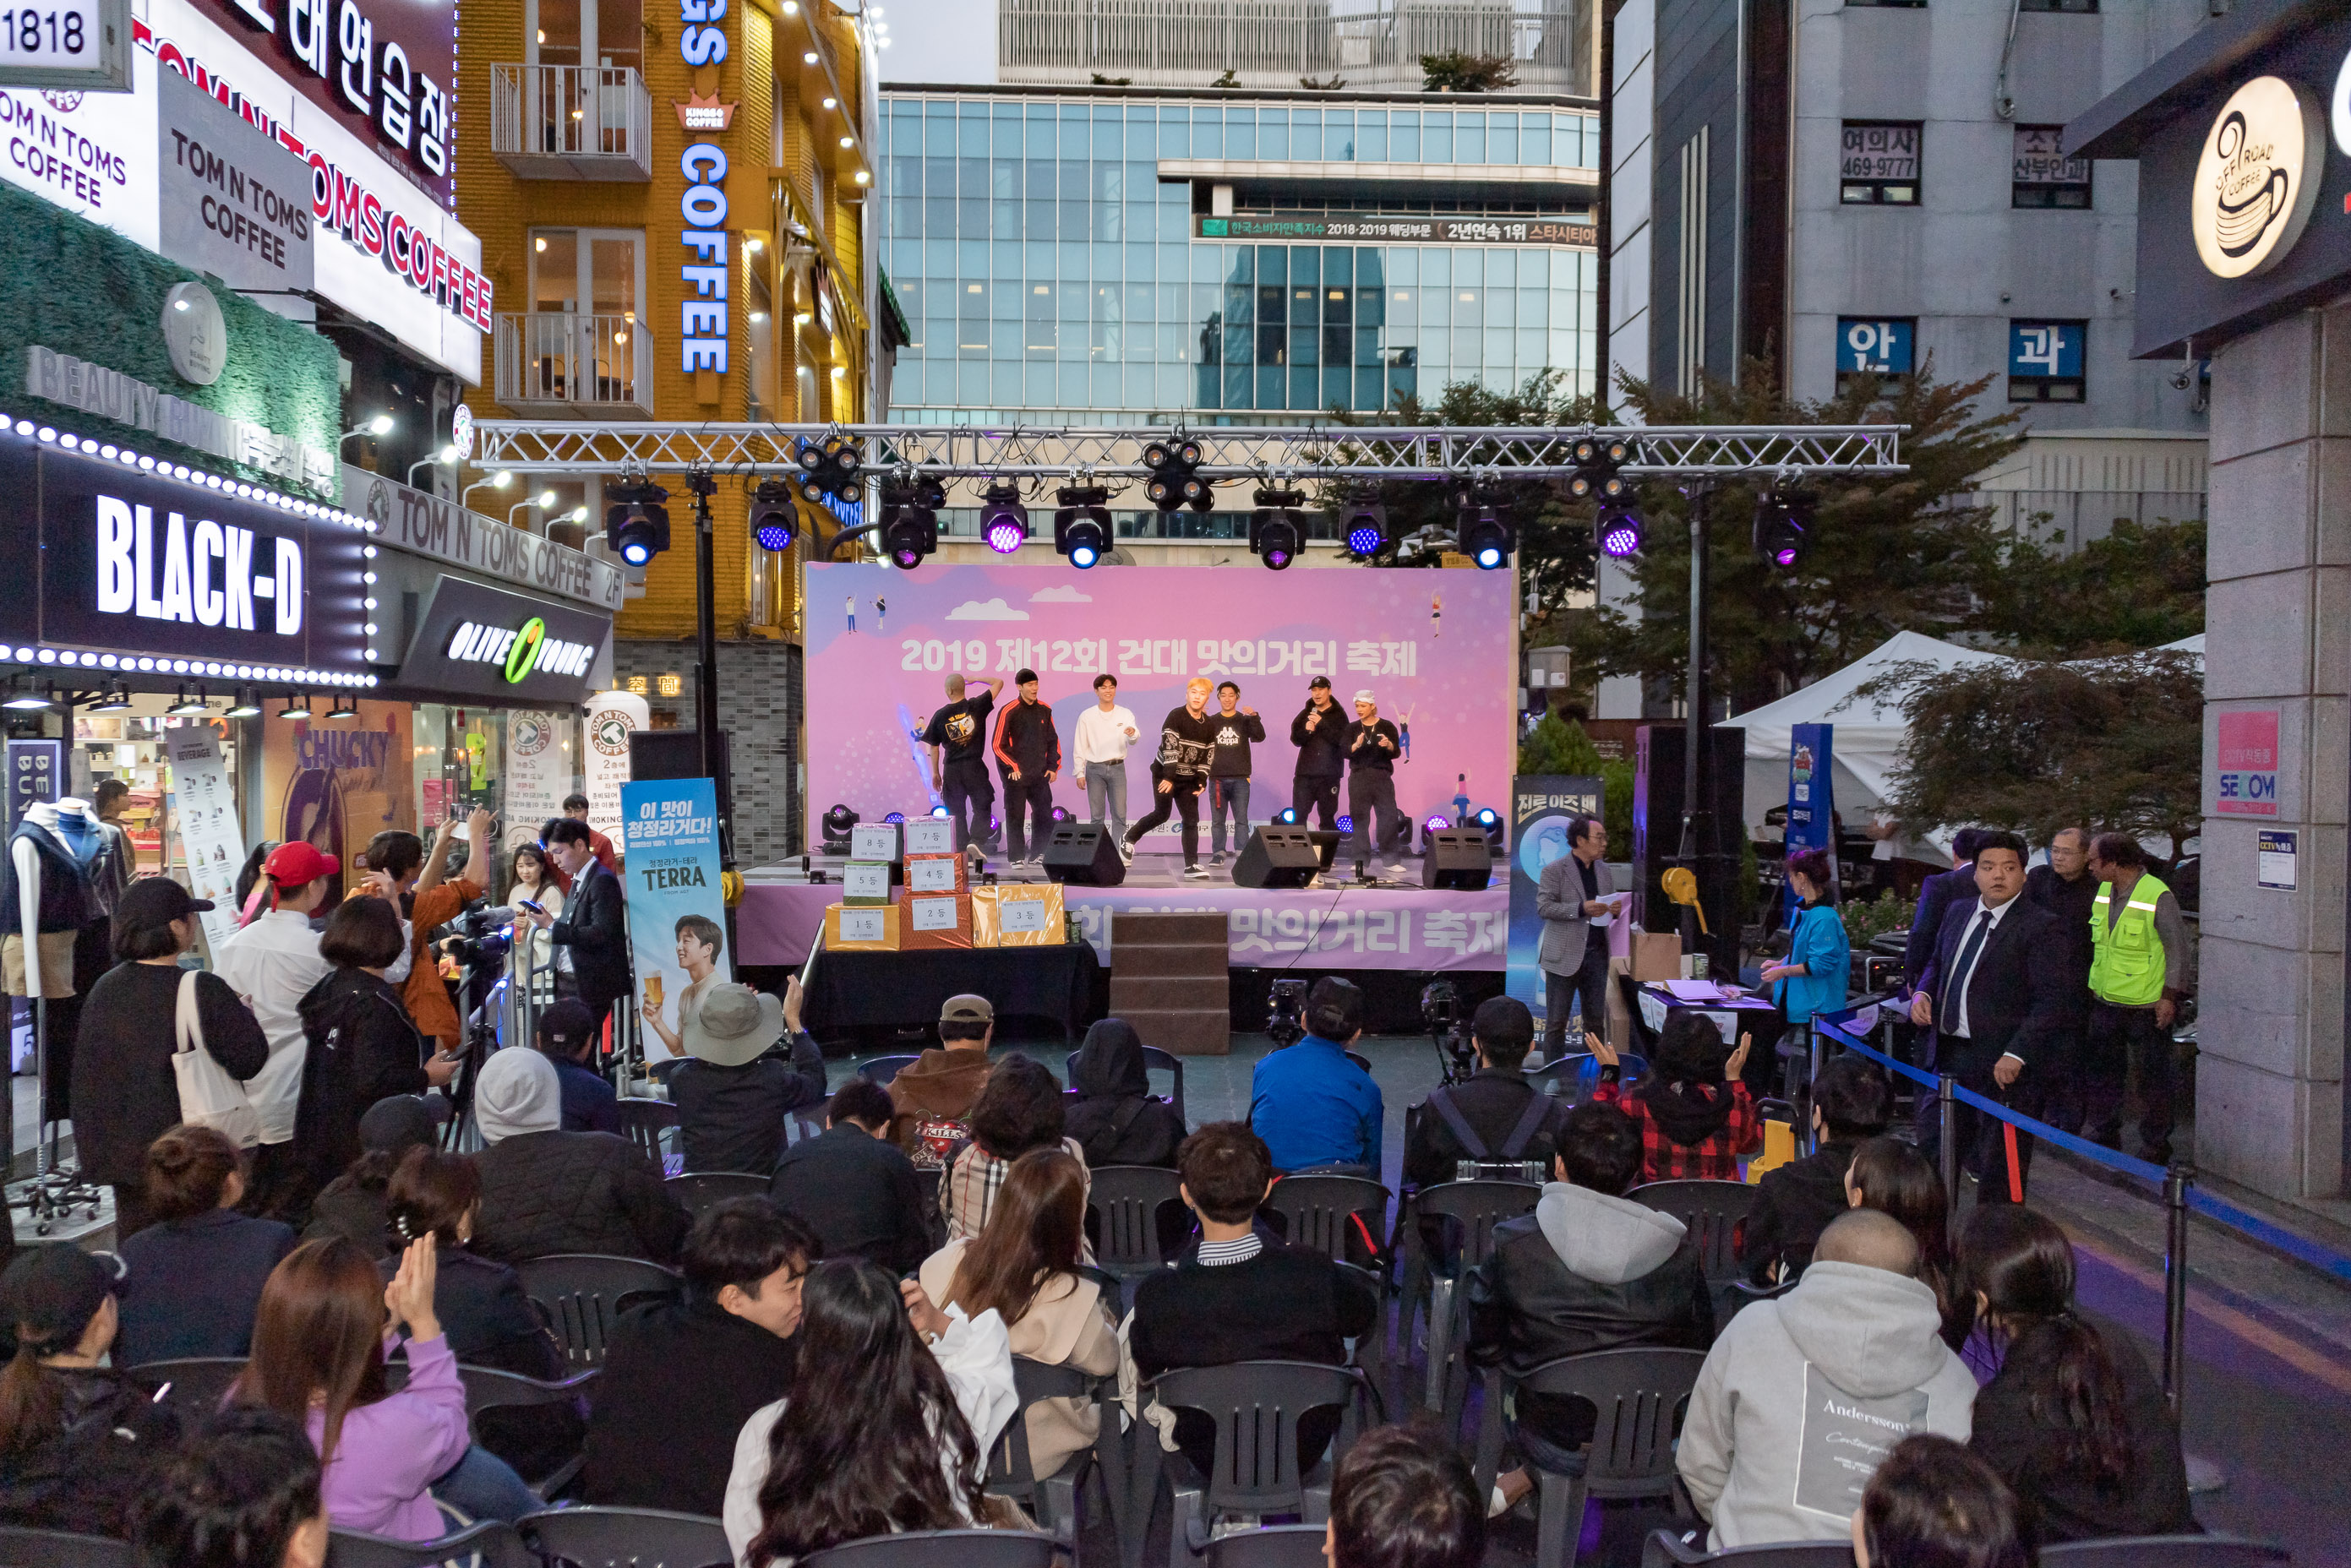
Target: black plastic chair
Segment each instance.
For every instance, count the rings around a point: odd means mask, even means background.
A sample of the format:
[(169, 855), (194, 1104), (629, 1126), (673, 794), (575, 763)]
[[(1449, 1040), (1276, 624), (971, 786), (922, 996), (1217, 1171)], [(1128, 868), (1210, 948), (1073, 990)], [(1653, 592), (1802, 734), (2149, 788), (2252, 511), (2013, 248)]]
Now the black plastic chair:
[(1373, 1064), (1365, 1055), (1352, 1050), (1346, 1050), (1343, 1054), (1368, 1075), (1374, 1073)]
[(893, 1054), (875, 1057), (859, 1066), (855, 1072), (879, 1085), (886, 1086), (901, 1070), (912, 1065), (919, 1060), (919, 1054)]
[(1286, 1240), (1290, 1245), (1318, 1251), (1336, 1261), (1348, 1261), (1347, 1243), (1353, 1216), (1364, 1215), (1374, 1251), (1384, 1229), (1389, 1191), (1379, 1182), (1360, 1177), (1308, 1173), (1285, 1177), (1277, 1182), (1262, 1206), (1281, 1216), (1287, 1226)]
[(688, 1172), (667, 1179), (667, 1187), (690, 1214), (696, 1217), (718, 1202), (739, 1197), (766, 1197), (770, 1183), (768, 1177), (738, 1172)]
[[(1525, 1076), (1530, 1080), (1545, 1083), (1548, 1092), (1573, 1106), (1583, 1103), (1584, 1089), (1582, 1075), (1584, 1066), (1594, 1059), (1589, 1052), (1582, 1052), (1562, 1056), (1539, 1068), (1527, 1070)], [(1619, 1053), (1620, 1084), (1628, 1086), (1640, 1081), (1648, 1072), (1647, 1059), (1637, 1053)]]
[[(1115, 1525), (1123, 1540), (1127, 1469), (1121, 1440), (1114, 1377), (1103, 1380), (1071, 1366), (1050, 1365), (1017, 1355), (1011, 1360), (1019, 1407), (989, 1451), (986, 1490), (1019, 1501), (1044, 1532), (1074, 1551), (1079, 1523), (1079, 1501), (1089, 1465), (1101, 1463), (1106, 1493), (1112, 1500)], [(1101, 1425), (1095, 1447), (1072, 1455), (1056, 1472), (1043, 1477), (1034, 1473), (1025, 1417), (1031, 1405), (1053, 1397), (1092, 1400)]]
[(1760, 1188), (1743, 1182), (1692, 1179), (1647, 1183), (1630, 1189), (1625, 1197), (1682, 1220), (1698, 1251), (1710, 1286), (1724, 1286), (1744, 1276), (1737, 1257), (1737, 1230), (1753, 1208)]
[(624, 1134), (659, 1168), (666, 1171), (667, 1152), (664, 1146), (664, 1134), (674, 1135), (680, 1123), (677, 1106), (670, 1101), (643, 1096), (622, 1096), (618, 1103)]
[(1058, 1544), (1050, 1535), (1036, 1532), (974, 1529), (891, 1533), (844, 1543), (801, 1558), (800, 1568), (1051, 1568)]
[(1702, 1563), (1709, 1568), (1854, 1568), (1855, 1560), (1850, 1543), (1843, 1540), (1764, 1544), (1708, 1553), (1701, 1544), (1686, 1544), (1671, 1530), (1655, 1531), (1644, 1544), (1642, 1568), (1692, 1568)]
[(1777, 1299), (1792, 1291), (1797, 1282), (1797, 1277), (1789, 1277), (1769, 1286), (1757, 1285), (1744, 1279), (1731, 1281), (1713, 1293), (1717, 1308), (1717, 1331), (1740, 1311), (1757, 1303)]
[(162, 1390), (160, 1402), (180, 1417), (183, 1428), (193, 1428), (217, 1411), (246, 1365), (246, 1357), (204, 1357), (153, 1361), (127, 1368), (124, 1376), (152, 1395)]
[(1105, 1166), (1092, 1170), (1087, 1203), (1100, 1231), (1095, 1242), (1096, 1263), (1121, 1282), (1141, 1278), (1165, 1266), (1167, 1261), (1159, 1239), (1159, 1213), (1168, 1204), (1181, 1205), (1179, 1174), (1160, 1167)]
[(1706, 1354), (1695, 1350), (1642, 1347), (1560, 1358), (1538, 1367), (1522, 1378), (1507, 1379), (1497, 1367), (1488, 1369), (1475, 1470), (1479, 1496), (1489, 1494), (1499, 1470), (1503, 1441), (1503, 1402), (1509, 1387), (1590, 1403), (1597, 1413), (1593, 1438), (1587, 1449), (1584, 1474), (1570, 1477), (1536, 1469), (1540, 1501), (1536, 1568), (1573, 1568), (1587, 1498), (1670, 1498), (1676, 1480), (1674, 1440)]
[(716, 1518), (657, 1510), (604, 1507), (580, 1507), (528, 1514), (515, 1524), (531, 1548), (551, 1563), (582, 1568), (731, 1568), (733, 1555), (721, 1521)]
[[(1217, 1431), (1211, 1474), (1202, 1478), (1176, 1455), (1169, 1560), (1171, 1568), (1191, 1568), (1208, 1545), (1215, 1515), (1226, 1510), (1256, 1515), (1294, 1513), (1315, 1524), (1329, 1518), (1331, 1474), (1348, 1442), (1353, 1422), (1344, 1418), (1329, 1453), (1304, 1473), (1298, 1467), (1298, 1423), (1308, 1412), (1336, 1407), (1350, 1414), (1373, 1386), (1358, 1369), (1292, 1361), (1253, 1361), (1212, 1367), (1176, 1369), (1164, 1373), (1149, 1386), (1158, 1404), (1171, 1410), (1196, 1410), (1213, 1419)], [(1140, 1516), (1146, 1518), (1167, 1458), (1153, 1432), (1145, 1429), (1138, 1445), (1138, 1484), (1133, 1496)]]
[(567, 1366), (573, 1373), (601, 1365), (605, 1356), (610, 1333), (621, 1312), (637, 1301), (675, 1296), (682, 1292), (682, 1282), (675, 1272), (644, 1260), (594, 1254), (556, 1254), (516, 1264), (527, 1297), (536, 1304), (563, 1346)]
[(826, 1130), (826, 1116), (820, 1104), (818, 1107), (797, 1109), (789, 1113), (785, 1126), (785, 1147), (789, 1147), (820, 1135)]
[[(1181, 1120), (1186, 1116), (1185, 1071), (1181, 1058), (1161, 1048), (1144, 1045), (1142, 1050), (1146, 1071), (1163, 1071), (1172, 1075), (1173, 1083), (1172, 1093), (1165, 1097)], [(1066, 1087), (1073, 1085), (1073, 1062), (1079, 1053), (1072, 1051), (1064, 1059), (1063, 1083)]]
[(325, 1568), (436, 1568), (440, 1564), (477, 1560), (482, 1568), (538, 1568), (512, 1525), (499, 1521), (484, 1521), (461, 1532), (422, 1542), (405, 1542), (354, 1532), (330, 1531)]
[(1323, 1553), (1326, 1528), (1323, 1524), (1271, 1526), (1236, 1532), (1211, 1542), (1206, 1553), (1207, 1568), (1326, 1568)]
[(2261, 1568), (2294, 1562), (2287, 1548), (2272, 1543), (2226, 1536), (2195, 1535), (2121, 1538), (2056, 1544), (2041, 1548), (2039, 1559), (2044, 1568)]
[[(465, 1389), (469, 1428), (475, 1426), (481, 1413), (489, 1409), (564, 1406), (585, 1412), (580, 1403), (600, 1373), (592, 1367), (559, 1382), (545, 1382), (504, 1370), (462, 1365), (456, 1369)], [(525, 1475), (520, 1479), (542, 1498), (551, 1497), (572, 1480), (584, 1464), (584, 1454), (575, 1452), (545, 1474)]]
[(127, 1542), (108, 1538), (12, 1526), (0, 1526), (0, 1568), (134, 1568), (134, 1555)]
[[(1459, 1346), (1456, 1344), (1457, 1294), (1464, 1274), (1491, 1256), (1493, 1229), (1501, 1221), (1532, 1212), (1541, 1195), (1540, 1185), (1503, 1180), (1473, 1180), (1439, 1183), (1417, 1191), (1399, 1228), (1399, 1249), (1407, 1255), (1398, 1324), (1399, 1362), (1408, 1362), (1415, 1313), (1426, 1303), (1427, 1325), (1426, 1381), (1423, 1403), (1429, 1410), (1446, 1409), (1453, 1404), (1451, 1383)], [(1420, 1220), (1440, 1217), (1452, 1221), (1447, 1233), (1458, 1233), (1452, 1274), (1441, 1272), (1428, 1255)], [(1467, 1379), (1460, 1386), (1466, 1398)]]

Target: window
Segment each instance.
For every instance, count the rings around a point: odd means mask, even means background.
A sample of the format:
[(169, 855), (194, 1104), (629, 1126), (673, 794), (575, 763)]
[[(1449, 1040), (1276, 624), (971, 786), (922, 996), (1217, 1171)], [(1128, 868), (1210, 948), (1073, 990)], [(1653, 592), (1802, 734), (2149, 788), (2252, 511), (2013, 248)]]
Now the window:
[(2084, 363), (2087, 323), (2077, 321), (2011, 321), (2009, 358), (2009, 402), (2082, 402), (2086, 393)]
[(1838, 322), (1836, 349), (1837, 391), (1843, 395), (1855, 382), (1910, 374), (1914, 369), (1915, 318), (1841, 317)]
[(1918, 204), (1923, 128), (1918, 122), (1848, 121), (1842, 126), (1841, 202), (1846, 204)]
[(2018, 125), (2013, 132), (2012, 208), (2087, 208), (2091, 206), (2091, 163), (2086, 158), (2066, 156), (2062, 150), (2062, 125)]
[(2026, 12), (2058, 13), (2090, 15), (2097, 14), (2100, 8), (2098, 0), (2019, 0), (2019, 10)]

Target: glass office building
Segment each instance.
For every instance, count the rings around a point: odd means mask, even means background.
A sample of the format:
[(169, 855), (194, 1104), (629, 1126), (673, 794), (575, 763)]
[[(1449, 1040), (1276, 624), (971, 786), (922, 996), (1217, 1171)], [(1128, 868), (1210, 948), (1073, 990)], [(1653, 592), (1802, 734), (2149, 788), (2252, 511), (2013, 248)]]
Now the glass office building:
[(1589, 213), (1599, 153), (1597, 114), (1581, 99), (1520, 95), (1482, 97), (1472, 109), (1427, 94), (898, 88), (883, 96), (885, 265), (912, 333), (893, 374), (891, 419), (902, 422), (1306, 422), (1335, 407), (1373, 411), (1468, 379), (1501, 390), (1555, 369), (1579, 391), (1592, 384), (1595, 266)]

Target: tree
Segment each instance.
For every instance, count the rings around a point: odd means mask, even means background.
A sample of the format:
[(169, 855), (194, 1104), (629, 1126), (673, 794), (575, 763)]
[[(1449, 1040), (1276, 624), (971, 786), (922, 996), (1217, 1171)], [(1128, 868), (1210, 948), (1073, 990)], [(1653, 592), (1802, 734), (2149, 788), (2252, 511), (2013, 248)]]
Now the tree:
[(1092, 85), (1125, 86), (1132, 85), (1133, 78), (1122, 77), (1113, 78), (1098, 72), (1092, 74)]
[(1236, 88), (1240, 85), (1238, 80), (1236, 70), (1228, 67), (1217, 78), (1209, 84), (1213, 88)]
[(2204, 629), (2206, 524), (2202, 519), (2160, 520), (2149, 526), (2118, 517), (2110, 534), (2069, 555), (2024, 535), (2009, 546), (2006, 567), (1980, 588), (1980, 627), (2028, 655), (2074, 659), (2157, 647), (2199, 634)]
[(2077, 664), (2039, 660), (1980, 664), (1943, 671), (1924, 664), (1896, 666), (1858, 690), (1860, 699), (1900, 693), (1909, 728), (1890, 782), (1889, 806), (1906, 822), (1923, 825), (1976, 823), (2019, 829), (2039, 843), (2064, 826), (2117, 830), (2139, 838), (2168, 840), (2175, 863), (2184, 840), (2201, 832), (2202, 665), (2194, 654), (2151, 650)]
[(1326, 80), (1303, 76), (1299, 79), (1301, 88), (1313, 91), (1337, 91), (1344, 88), (1346, 85), (1345, 78), (1335, 73)]
[(1604, 760), (1578, 723), (1562, 719), (1555, 711), (1548, 713), (1520, 744), (1518, 762), (1519, 774), (1599, 777), (1604, 784), (1602, 818), (1610, 836), (1610, 856), (1621, 859), (1630, 857), (1635, 768), (1630, 759)]
[(1424, 55), (1418, 57), (1425, 75), (1424, 90), (1429, 92), (1480, 93), (1504, 90), (1518, 85), (1513, 64), (1506, 55), (1474, 55), (1454, 50), (1439, 54)]

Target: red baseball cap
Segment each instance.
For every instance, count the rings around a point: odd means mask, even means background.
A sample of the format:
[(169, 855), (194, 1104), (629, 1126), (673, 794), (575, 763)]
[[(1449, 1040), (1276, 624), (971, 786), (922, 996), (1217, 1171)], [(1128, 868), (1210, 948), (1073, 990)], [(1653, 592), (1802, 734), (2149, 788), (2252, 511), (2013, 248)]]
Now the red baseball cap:
[(265, 876), (281, 889), (299, 888), (322, 877), (339, 873), (341, 866), (338, 858), (322, 853), (308, 841), (295, 840), (283, 844), (265, 859), (263, 869)]

